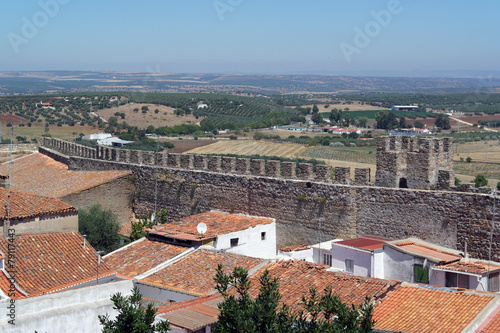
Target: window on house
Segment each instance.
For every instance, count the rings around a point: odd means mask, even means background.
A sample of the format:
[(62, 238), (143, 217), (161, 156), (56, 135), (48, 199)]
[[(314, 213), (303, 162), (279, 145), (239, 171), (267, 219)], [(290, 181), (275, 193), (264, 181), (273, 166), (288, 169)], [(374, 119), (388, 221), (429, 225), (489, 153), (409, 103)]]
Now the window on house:
[(469, 289), (469, 277), (468, 275), (460, 274), (453, 272), (446, 272), (446, 287), (455, 287)]
[(233, 238), (231, 239), (230, 240), (230, 246), (233, 247), (237, 246), (239, 241), (239, 238)]
[(263, 242), (266, 238), (266, 232), (261, 232), (261, 239)]
[(332, 266), (332, 255), (330, 254), (323, 254), (323, 264), (330, 266)]
[(428, 284), (429, 282), (429, 270), (428, 268), (424, 268), (423, 265), (417, 264), (415, 264), (414, 267), (414, 282), (419, 283), (424, 283)]
[(346, 259), (345, 262), (345, 272), (352, 273), (354, 272), (354, 260)]
[(490, 274), (489, 281), (489, 291), (492, 292), (498, 292), (499, 290), (499, 273), (494, 273), (496, 274)]

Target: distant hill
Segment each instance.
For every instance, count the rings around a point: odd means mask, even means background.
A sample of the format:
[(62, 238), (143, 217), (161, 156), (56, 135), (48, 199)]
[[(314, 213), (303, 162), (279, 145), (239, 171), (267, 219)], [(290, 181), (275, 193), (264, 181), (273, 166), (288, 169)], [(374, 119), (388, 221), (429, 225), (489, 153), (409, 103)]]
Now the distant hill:
[(499, 91), (491, 88), (500, 87), (500, 78), (484, 78), (392, 77), (335, 76), (327, 75), (255, 75), (213, 74), (159, 73), (154, 72), (148, 73), (63, 71), (45, 71), (43, 72), (0, 72), (0, 94), (4, 95), (21, 94), (38, 94), (66, 92), (101, 91), (162, 92), (218, 92), (229, 93), (278, 94), (301, 93), (344, 93), (389, 92), (455, 93), (482, 91)]

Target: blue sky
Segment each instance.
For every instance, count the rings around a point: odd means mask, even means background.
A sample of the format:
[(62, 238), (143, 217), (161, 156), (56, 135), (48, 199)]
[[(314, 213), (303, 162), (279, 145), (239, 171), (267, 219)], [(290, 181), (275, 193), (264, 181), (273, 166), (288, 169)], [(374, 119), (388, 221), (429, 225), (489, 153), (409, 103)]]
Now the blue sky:
[(2, 19), (0, 23), (0, 70), (85, 70), (187, 72), (248, 73), (323, 73), (377, 71), (438, 71), (472, 70), (488, 72), (500, 70), (500, 45), (498, 41), (500, 1), (424, 0), (318, 0), (314, 1), (282, 0), (176, 0), (122, 1), (68, 0), (10, 1), (2, 0), (1, 5)]

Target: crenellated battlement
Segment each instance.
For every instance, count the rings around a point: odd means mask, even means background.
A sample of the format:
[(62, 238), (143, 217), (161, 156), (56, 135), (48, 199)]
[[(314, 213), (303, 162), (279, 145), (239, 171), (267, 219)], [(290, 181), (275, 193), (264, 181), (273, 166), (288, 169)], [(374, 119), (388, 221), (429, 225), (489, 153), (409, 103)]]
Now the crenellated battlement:
[(446, 189), (454, 185), (453, 156), (453, 142), (452, 138), (444, 138), (424, 137), (418, 138), (414, 136), (389, 136), (389, 137), (377, 137), (377, 155), (376, 186), (399, 188), (428, 189)]
[(164, 167), (191, 170), (196, 170), (232, 174), (236, 174), (307, 180), (345, 184), (370, 185), (370, 168), (354, 168), (355, 180), (350, 179), (351, 167), (333, 167), (329, 165), (318, 165), (314, 169), (313, 164), (307, 163), (283, 162), (276, 160), (272, 160), (241, 158), (223, 156), (168, 153), (122, 149), (103, 146), (93, 148), (55, 138), (41, 137), (38, 142), (41, 147), (55, 150), (65, 155), (122, 163)]

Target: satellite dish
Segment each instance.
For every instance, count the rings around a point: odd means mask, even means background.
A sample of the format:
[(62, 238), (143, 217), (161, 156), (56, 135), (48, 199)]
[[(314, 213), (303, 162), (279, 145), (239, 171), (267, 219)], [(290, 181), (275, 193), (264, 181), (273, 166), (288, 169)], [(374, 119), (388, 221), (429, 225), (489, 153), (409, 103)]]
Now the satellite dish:
[(202, 222), (197, 225), (197, 230), (201, 237), (202, 236), (206, 233), (207, 229), (207, 228), (206, 224)]

